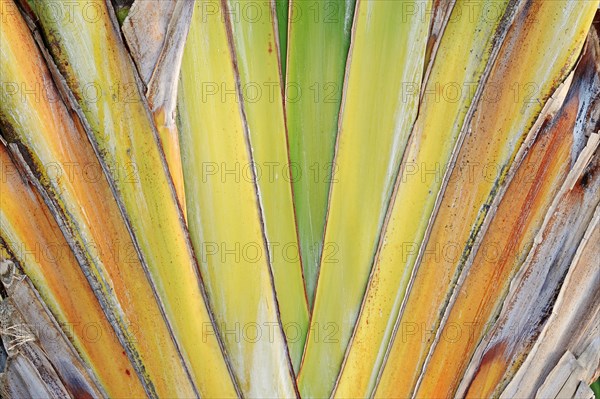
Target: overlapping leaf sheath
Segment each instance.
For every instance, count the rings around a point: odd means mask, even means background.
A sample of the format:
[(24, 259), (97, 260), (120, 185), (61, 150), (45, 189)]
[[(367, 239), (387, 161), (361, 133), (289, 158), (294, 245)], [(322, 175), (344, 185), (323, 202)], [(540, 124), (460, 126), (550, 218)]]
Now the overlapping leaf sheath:
[[(236, 392), (217, 337), (203, 332), (212, 322), (203, 294), (196, 263), (163, 157), (159, 149), (157, 134), (149, 111), (140, 92), (134, 67), (119, 36), (111, 10), (104, 2), (83, 2), (69, 3), (82, 11), (70, 13), (68, 18), (54, 18), (52, 12), (43, 7), (67, 5), (63, 3), (32, 3), (33, 9), (55, 60), (83, 111), (71, 107), (86, 117), (76, 120), (85, 124), (89, 139), (100, 158), (104, 175), (97, 167), (99, 183), (74, 185), (54, 192), (72, 234), (77, 238), (76, 244), (85, 249), (85, 260), (96, 268), (113, 266), (112, 287), (106, 277), (98, 276), (107, 301), (116, 295), (123, 298), (120, 304), (140, 307), (134, 313), (144, 318), (144, 328), (138, 323), (139, 331), (149, 336), (136, 342), (147, 344), (161, 373), (151, 383), (164, 385), (162, 396), (191, 396), (185, 365), (194, 379), (199, 393), (205, 396), (235, 396)], [(75, 134), (72, 124), (64, 122), (65, 108), (55, 121), (56, 103), (41, 109), (20, 103), (14, 98), (4, 118), (19, 116), (18, 120), (11, 121), (21, 142), (41, 165), (57, 160), (61, 165), (72, 160), (78, 165), (99, 164), (86, 139)], [(5, 68), (20, 82), (34, 76), (39, 87), (50, 81), (47, 71), (40, 66), (40, 56), (28, 58), (35, 54), (31, 44), (26, 52), (22, 44), (11, 46), (15, 54)], [(147, 282), (147, 272), (152, 279), (153, 285), (178, 345), (170, 350), (166, 338), (151, 344), (148, 340), (166, 336), (158, 330), (163, 328), (158, 308), (152, 317), (144, 307), (152, 309), (156, 306), (155, 296)], [(112, 246), (125, 245), (131, 249), (135, 263), (131, 266), (116, 268), (123, 264), (106, 259), (111, 253)], [(106, 245), (102, 264), (94, 260), (98, 257), (93, 245)], [(93, 4), (95, 11), (94, 18), (84, 11), (85, 4)], [(17, 125), (29, 115), (32, 125), (26, 127)], [(118, 206), (112, 198), (104, 173), (117, 200)], [(179, 351), (185, 361), (184, 366), (175, 356)], [(129, 242), (126, 226), (134, 240)], [(170, 351), (173, 355), (163, 355), (162, 350)], [(32, 64), (28, 71), (22, 66)]]
[(347, 70), (347, 77), (339, 131), (323, 251), (311, 323), (299, 379), (300, 389), (303, 395), (311, 397), (330, 396), (360, 309), (380, 232), (406, 143), (416, 116), (419, 95), (407, 95), (406, 90), (420, 91), (429, 20), (427, 12), (417, 16), (407, 16), (405, 8), (408, 4), (416, 7), (421, 2), (362, 1), (357, 4), (352, 45)]
[(194, 1), (186, 1), (164, 0), (163, 1), (139, 0), (134, 3), (128, 17), (124, 22), (122, 28), (131, 55), (136, 63), (142, 79), (147, 88), (146, 95), (159, 135), (161, 144), (179, 202), (185, 215), (185, 197), (179, 140), (175, 119), (176, 98), (182, 55), (192, 13)]
[[(555, 382), (560, 390), (570, 378), (575, 377), (577, 382), (583, 375), (581, 368), (587, 368), (587, 380), (584, 385), (597, 379), (600, 372), (598, 368), (598, 356), (600, 356), (600, 310), (597, 305), (599, 300), (600, 269), (597, 264), (600, 254), (600, 208), (597, 208), (594, 216), (580, 244), (561, 289), (551, 315), (525, 360), (501, 397), (532, 396), (536, 393), (540, 394), (541, 384), (545, 377), (544, 385)], [(576, 355), (578, 359), (572, 366), (572, 375), (567, 375), (567, 379), (551, 381), (553, 368), (560, 367), (565, 357), (574, 359)], [(472, 384), (467, 395), (472, 396), (481, 391), (476, 384)], [(587, 365), (582, 358), (591, 347), (593, 351)], [(487, 371), (485, 366), (476, 380), (482, 382)], [(590, 370), (593, 376), (589, 378)]]
[[(576, 3), (560, 2), (519, 2), (519, 9), (500, 51), (474, 115), (466, 129), (468, 133), (458, 155), (456, 164), (448, 178), (448, 186), (441, 201), (426, 244), (421, 250), (421, 259), (403, 312), (397, 323), (395, 337), (376, 393), (377, 397), (410, 396), (435, 335), (457, 279), (470, 253), (494, 198), (505, 182), (506, 174), (520, 146), (547, 98), (565, 77), (577, 58), (597, 4), (592, 2)], [(445, 376), (423, 384), (418, 394), (424, 396), (452, 396), (451, 388), (452, 378), (440, 368)], [(551, 66), (546, 62), (550, 56), (554, 61)], [(439, 390), (434, 389), (439, 382)]]
[[(273, 145), (280, 155), (282, 141), (261, 141), (253, 148), (255, 136), (281, 133), (281, 123), (261, 120), (262, 107), (271, 107), (268, 102), (259, 102), (248, 110), (248, 125), (243, 110), (246, 102), (240, 103), (241, 93), (236, 83), (238, 78), (229, 28), (247, 30), (252, 26), (229, 25), (227, 4), (216, 1), (202, 1), (196, 5), (183, 59), (179, 97), (179, 112), (186, 195), (188, 202), (188, 222), (192, 241), (200, 262), (201, 271), (215, 311), (216, 322), (230, 356), (233, 369), (239, 381), (242, 393), (249, 397), (292, 397), (296, 395), (294, 376), (279, 315), (270, 266), (271, 256), (265, 237), (271, 227), (287, 227), (289, 220), (265, 220), (265, 231), (261, 214), (261, 201), (274, 201), (271, 195), (288, 194), (277, 187), (262, 186), (262, 179), (268, 178), (268, 169), (258, 178), (259, 163), (254, 156), (268, 157), (263, 146)], [(268, 57), (268, 42), (253, 44), (253, 51), (261, 48)], [(274, 127), (278, 132), (257, 131), (250, 134), (248, 129)], [(248, 44), (238, 41), (236, 49), (243, 51)], [(243, 68), (268, 67), (269, 62)], [(255, 33), (259, 36), (262, 29), (257, 24)], [(265, 219), (274, 216), (265, 210)], [(278, 253), (282, 248), (269, 245)], [(275, 90), (280, 90), (274, 76)], [(261, 62), (259, 57), (252, 62)]]
[[(125, 378), (128, 374), (132, 374), (134, 369), (128, 357), (123, 355), (124, 351), (95, 297), (68, 244), (49, 210), (35, 190), (25, 182), (24, 178), (12, 162), (4, 145), (0, 144), (0, 172), (3, 177), (0, 181), (0, 238), (4, 244), (13, 254), (10, 258), (18, 263), (37, 289), (41, 297), (59, 323), (67, 328), (66, 333), (79, 353), (93, 371), (107, 394), (112, 397), (137, 397), (145, 395), (142, 386), (134, 374), (131, 378)], [(33, 326), (36, 330), (42, 326)]]
[[(597, 195), (600, 184), (598, 173), (599, 162), (597, 150), (599, 136), (594, 134), (587, 148), (583, 150), (546, 217), (542, 230), (535, 240), (534, 245), (514, 282), (509, 295), (503, 305), (503, 311), (484, 344), (486, 349), (485, 353), (477, 352), (475, 359), (481, 361), (481, 373), (476, 384), (471, 384), (474, 396), (479, 390), (497, 394), (512, 377), (514, 373), (542, 330), (549, 311), (553, 307), (558, 292), (584, 233), (600, 200)], [(546, 364), (546, 370), (538, 370), (541, 374), (529, 375), (532, 379), (521, 388), (523, 390), (508, 388), (503, 395), (507, 397), (533, 396), (542, 379), (550, 370)], [(572, 326), (579, 325), (585, 332), (585, 324), (589, 319), (583, 318)], [(516, 381), (512, 387), (519, 387)], [(504, 382), (500, 381), (502, 377), (507, 378)]]
[[(140, 377), (148, 395), (193, 395), (194, 391), (179, 355), (133, 246), (111, 190), (94, 153), (85, 136), (77, 127), (77, 122), (71, 119), (40, 53), (14, 5), (4, 2), (6, 22), (2, 24), (2, 83), (5, 88), (0, 113), (4, 137), (23, 169), (28, 171), (29, 178), (40, 190), (77, 258), (108, 319), (111, 323), (134, 367), (130, 374), (124, 373), (125, 379)], [(19, 221), (20, 215), (11, 215), (14, 229), (25, 223)], [(31, 236), (27, 245), (35, 245), (35, 237)], [(25, 239), (16, 234), (11, 240)], [(163, 353), (155, 351), (159, 346)]]
[[(19, 272), (18, 268), (0, 243), (0, 270), (2, 279), (0, 283), (0, 342), (3, 351), (7, 356), (3, 361), (0, 377), (0, 390), (3, 398), (44, 398), (55, 399), (73, 397), (101, 397), (102, 395), (94, 386), (94, 382), (85, 379), (87, 372), (77, 357), (61, 344), (65, 343), (64, 337), (45, 320), (46, 313), (41, 300), (32, 294), (33, 290), (30, 281)], [(41, 334), (59, 334), (54, 337), (54, 345)], [(64, 371), (72, 373), (64, 375)], [(25, 315), (20, 311), (25, 310)]]
[[(312, 308), (320, 260), (323, 249), (323, 238), (329, 188), (336, 176), (332, 167), (346, 62), (349, 47), (355, 4), (355, 0), (334, 0), (318, 1), (290, 0), (287, 75), (285, 85), (288, 130), (295, 205), (306, 288), (309, 304)], [(332, 252), (330, 247), (324, 251)]]
[[(599, 168), (600, 162), (597, 151), (588, 165), (574, 169), (557, 200), (556, 205), (545, 221), (544, 231), (535, 241), (540, 243), (535, 245), (515, 283), (516, 289), (507, 299), (505, 306), (508, 311), (500, 317), (499, 333), (495, 332), (494, 343), (499, 342), (511, 350), (516, 361), (515, 368), (539, 335), (547, 318), (548, 310), (552, 308), (558, 291), (577, 248), (577, 243), (581, 240), (599, 202), (597, 193), (600, 188)], [(518, 394), (532, 395), (540, 385), (545, 374), (529, 374), (532, 380), (522, 386), (517, 383), (522, 380), (522, 374), (503, 392), (502, 397), (514, 397)], [(506, 336), (506, 329), (510, 325), (514, 333)], [(598, 148), (598, 135), (595, 139), (594, 148)], [(522, 313), (516, 315), (515, 307), (519, 307)], [(550, 372), (547, 363), (542, 371)], [(507, 377), (511, 377), (514, 369), (507, 372)], [(586, 320), (578, 320), (582, 327)]]
[[(53, 365), (51, 373), (58, 373), (61, 382), (56, 384), (63, 387), (72, 397), (100, 397), (106, 395), (94, 372), (87, 366), (67, 338), (34, 287), (30, 279), (23, 275), (19, 264), (4, 246), (0, 239), (0, 267), (2, 296), (6, 295), (0, 303), (0, 322), (1, 338), (9, 356), (19, 364), (22, 356), (32, 363), (34, 370), (38, 365), (37, 358), (42, 357)], [(127, 369), (115, 369), (111, 378), (121, 389), (129, 382), (139, 389), (138, 394), (144, 394), (140, 384), (136, 379), (121, 382), (117, 380), (123, 380), (122, 373)], [(100, 336), (104, 331), (97, 325), (68, 324), (64, 323), (64, 327), (91, 328), (97, 329), (92, 333), (84, 339), (107, 342)], [(1, 380), (10, 384), (12, 378), (3, 369)], [(48, 369), (44, 367), (41, 372), (35, 369), (34, 373), (44, 378)], [(27, 376), (21, 376), (22, 381), (28, 384), (32, 382)], [(109, 337), (119, 346), (115, 337), (109, 333)], [(132, 394), (131, 390), (125, 389), (121, 392)], [(29, 397), (21, 395), (14, 395), (10, 397)], [(117, 372), (120, 374), (118, 378), (114, 378)], [(110, 328), (105, 319), (104, 324)], [(96, 306), (101, 316), (101, 310)], [(126, 356), (121, 356), (126, 360)]]
[[(572, 105), (561, 110), (556, 120), (548, 118), (547, 123), (534, 141), (512, 179), (485, 234), (477, 244), (478, 249), (471, 262), (467, 263), (469, 269), (447, 312), (427, 371), (444, 368), (453, 377), (445, 376), (451, 390), (455, 391), (470, 356), (485, 329), (496, 313), (502, 299), (506, 294), (510, 280), (521, 265), (550, 205), (566, 176), (572, 163), (572, 147), (578, 136), (573, 137), (572, 131), (576, 120), (577, 108)], [(457, 326), (461, 328), (459, 338)]]
[[(442, 186), (442, 177), (446, 170), (466, 116), (472, 114), (471, 106), (473, 98), (481, 96), (481, 89), (477, 89), (484, 76), (490, 55), (497, 50), (502, 42), (503, 32), (497, 29), (508, 2), (499, 2), (494, 0), (477, 8), (478, 12), (471, 18), (462, 18), (466, 3), (458, 1), (454, 10), (453, 22), (449, 24), (440, 45), (432, 72), (424, 90), (425, 94), (420, 105), (420, 111), (404, 156), (402, 168), (396, 182), (396, 188), (390, 212), (361, 311), (360, 317), (340, 375), (335, 393), (338, 397), (367, 396), (371, 394), (397, 319), (414, 263), (438, 194)], [(491, 20), (484, 18), (484, 9), (491, 4), (498, 7), (498, 18)], [(456, 57), (457, 53), (466, 54), (466, 57)]]
[(276, 31), (270, 2), (256, 3), (261, 15), (260, 19), (239, 18), (232, 11), (240, 10), (248, 4), (238, 0), (229, 0), (228, 5), (234, 55), (239, 79), (242, 105), (246, 119), (262, 218), (264, 223), (265, 236), (268, 243), (268, 251), (280, 313), (294, 369), (298, 370), (304, 346), (309, 318), (296, 228), (291, 181), (292, 174), (289, 164), (287, 140), (281, 84), (281, 78), (275, 40)]
[[(462, 321), (458, 321), (451, 313), (447, 323), (463, 323), (468, 320), (476, 323), (471, 330), (475, 341), (465, 348), (470, 354), (477, 341), (481, 328), (486, 325), (488, 317), (506, 294), (510, 280), (527, 255), (529, 248), (547, 210), (582, 148), (588, 130), (587, 121), (593, 120), (593, 114), (600, 112), (597, 102), (600, 91), (600, 80), (598, 75), (597, 50), (589, 45), (597, 46), (597, 40), (588, 42), (587, 50), (574, 75), (572, 87), (562, 108), (542, 129), (525, 158), (522, 166), (508, 189), (483, 241), (454, 307), (461, 310)], [(469, 395), (479, 397), (489, 396), (496, 387), (509, 366), (506, 362), (512, 358), (513, 343), (515, 330), (511, 329), (510, 339), (497, 340), (496, 332), (483, 340), (467, 371), (467, 380), (474, 379), (469, 388)], [(462, 381), (464, 388), (459, 390), (463, 397), (467, 382)], [(479, 368), (476, 376), (471, 375), (477, 364)], [(457, 351), (459, 345), (452, 345), (452, 352)], [(552, 186), (552, 193), (542, 189)], [(464, 304), (464, 297), (469, 297), (469, 304)], [(504, 241), (510, 238), (512, 242), (509, 246)], [(526, 206), (518, 204), (527, 199)], [(501, 331), (510, 325), (494, 330)], [(511, 227), (510, 222), (519, 225)], [(528, 188), (531, 193), (526, 197)], [(511, 328), (516, 326), (510, 322)], [(470, 357), (462, 357), (465, 361)]]

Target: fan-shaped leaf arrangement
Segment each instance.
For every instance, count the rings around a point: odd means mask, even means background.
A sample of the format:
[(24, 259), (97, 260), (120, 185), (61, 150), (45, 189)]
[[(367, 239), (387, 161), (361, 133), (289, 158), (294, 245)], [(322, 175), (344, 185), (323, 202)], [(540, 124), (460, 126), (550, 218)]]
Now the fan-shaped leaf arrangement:
[(596, 18), (599, 0), (112, 0), (0, 0), (0, 167), (0, 336), (0, 391), (6, 398), (190, 398), (194, 397), (413, 398), (489, 397), (592, 398), (591, 383), (600, 375), (600, 152), (600, 45)]

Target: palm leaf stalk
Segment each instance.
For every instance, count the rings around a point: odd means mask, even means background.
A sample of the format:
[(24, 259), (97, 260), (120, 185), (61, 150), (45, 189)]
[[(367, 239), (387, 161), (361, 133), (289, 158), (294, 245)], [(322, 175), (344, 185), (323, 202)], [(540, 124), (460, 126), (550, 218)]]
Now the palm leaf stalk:
[[(353, 32), (353, 42), (349, 55), (339, 131), (336, 144), (335, 169), (330, 191), (324, 239), (311, 323), (299, 378), (299, 388), (304, 396), (321, 397), (330, 395), (359, 312), (375, 250), (400, 163), (418, 109), (418, 96), (408, 97), (402, 95), (407, 82), (412, 83), (416, 92), (420, 92), (429, 18), (404, 18), (400, 23), (392, 16), (401, 14), (406, 3), (391, 1), (357, 2)], [(356, 230), (361, 232), (360, 245), (356, 240)]]
[(3, 398), (230, 397), (592, 398), (600, 369), (598, 244), (600, 115), (599, 1), (465, 0), (264, 0), (92, 0), (80, 1), (0, 0), (0, 394)]
[[(0, 200), (2, 207), (2, 217), (0, 221), (2, 245), (7, 253), (5, 260), (20, 266), (20, 271), (27, 275), (58, 322), (65, 326), (74, 326), (67, 334), (81, 355), (93, 369), (99, 382), (110, 396), (143, 396), (143, 387), (136, 378), (122, 378), (126, 375), (131, 374), (134, 368), (127, 356), (114, 357), (114, 353), (125, 352), (88, 283), (86, 278), (52, 214), (35, 188), (27, 183), (27, 176), (23, 176), (10, 158), (8, 150), (1, 144), (0, 149), (0, 161), (4, 179), (0, 182), (2, 193)], [(90, 334), (90, 328), (100, 332), (99, 338), (93, 342), (87, 338)], [(98, 367), (99, 365), (112, 363), (112, 367)]]
[[(508, 284), (516, 272), (532, 261), (525, 258), (540, 231), (545, 216), (551, 207), (553, 198), (558, 196), (564, 179), (572, 180), (569, 174), (581, 173), (581, 160), (586, 160), (592, 150), (595, 135), (586, 122), (593, 107), (593, 98), (597, 98), (600, 93), (597, 59), (597, 37), (590, 35), (584, 55), (574, 73), (573, 82), (562, 106), (553, 117), (548, 117), (534, 139), (527, 147), (527, 152), (496, 211), (496, 217), (491, 222), (480, 244), (482, 248), (504, 248), (503, 252), (496, 254), (497, 261), (492, 260), (493, 267), (481, 266), (491, 258), (484, 259), (485, 251), (479, 251), (461, 288), (463, 295), (481, 298), (481, 302), (472, 301), (469, 307), (477, 308), (476, 315), (467, 316), (483, 324), (490, 324), (490, 316), (485, 316), (486, 311), (491, 316), (508, 290)], [(511, 353), (516, 344), (494, 338), (489, 347), (497, 347), (485, 360), (486, 365), (480, 372), (490, 386), (495, 386), (499, 381), (487, 369), (502, 370), (500, 358), (512, 358)], [(483, 396), (491, 394), (484, 390), (476, 393), (483, 381), (480, 377), (469, 390), (472, 396)], [(594, 209), (594, 200), (590, 199), (578, 207)], [(581, 221), (582, 230), (590, 223), (587, 218)], [(447, 323), (458, 322), (455, 316), (450, 315)], [(467, 309), (466, 305), (455, 303), (452, 307)], [(572, 224), (570, 234), (575, 235), (576, 224)], [(504, 231), (515, 232), (509, 240)], [(588, 136), (592, 138), (588, 146), (583, 146)], [(532, 318), (521, 325), (533, 325)], [(521, 256), (513, 256), (516, 247)], [(475, 288), (484, 291), (475, 294)], [(498, 365), (492, 358), (498, 358)], [(504, 225), (507, 221), (514, 225)], [(490, 304), (491, 299), (498, 302)], [(552, 191), (547, 193), (549, 187)]]
[[(522, 142), (542, 110), (544, 104), (557, 87), (566, 77), (576, 60), (586, 36), (574, 24), (571, 32), (578, 41), (567, 39), (558, 25), (551, 25), (556, 36), (564, 37), (570, 45), (556, 46), (556, 41), (550, 40), (549, 31), (540, 29), (541, 25), (517, 22), (527, 18), (539, 20), (561, 17), (589, 27), (596, 5), (589, 5), (589, 9), (582, 9), (571, 4), (574, 14), (562, 13), (562, 3), (545, 3), (545, 7), (538, 11), (520, 5), (487, 80), (487, 91), (480, 99), (476, 111), (464, 129), (468, 133), (456, 155), (455, 166), (447, 177), (448, 183), (426, 237), (411, 284), (413, 288), (396, 323), (396, 334), (375, 396), (387, 397), (391, 395), (410, 396), (416, 385), (440, 325), (444, 321), (443, 315), (466, 261), (469, 257), (493, 200), (506, 182), (506, 176)], [(528, 45), (540, 49), (539, 35), (549, 38), (545, 43), (549, 51), (556, 51), (563, 64), (553, 64), (553, 71), (543, 63), (549, 52), (534, 53)], [(521, 82), (531, 83), (539, 90), (534, 98), (528, 98)], [(516, 82), (521, 89), (519, 97), (501, 82)], [(535, 61), (543, 66), (544, 74), (534, 72)], [(442, 363), (435, 363), (426, 369), (437, 368), (438, 372), (443, 372)], [(412, 326), (419, 326), (415, 334), (405, 330)], [(520, 62), (527, 63), (528, 70), (518, 66)], [(440, 395), (451, 395), (451, 392), (436, 392)], [(443, 379), (442, 384), (447, 385), (450, 379)], [(435, 333), (433, 337), (427, 336), (431, 330)], [(404, 251), (416, 252), (412, 247)], [(396, 382), (405, 380), (405, 385)], [(515, 60), (507, 64), (506, 59)], [(432, 391), (436, 383), (432, 380)], [(403, 253), (396, 250), (398, 256)]]
[[(538, 336), (523, 365), (502, 393), (503, 397), (540, 394), (543, 389), (551, 384), (559, 383), (559, 394), (545, 391), (546, 396), (554, 395), (554, 397), (565, 396), (574, 390), (581, 396), (592, 397), (587, 381), (597, 380), (600, 373), (597, 366), (599, 353), (598, 326), (600, 320), (596, 306), (597, 298), (598, 269), (596, 263), (599, 254), (597, 242), (599, 237), (598, 222), (599, 215), (597, 207), (593, 219), (584, 235), (556, 302), (554, 312)], [(577, 361), (572, 363), (575, 367), (565, 369), (563, 359), (574, 360), (577, 355)], [(477, 394), (477, 384), (472, 384), (473, 393)], [(562, 374), (562, 379), (552, 374), (556, 371)], [(505, 382), (512, 376), (508, 374)], [(505, 386), (501, 384), (498, 391)], [(488, 385), (493, 386), (494, 380)]]
[[(134, 250), (133, 258), (143, 264), (125, 269), (140, 275), (134, 281), (148, 281), (147, 275), (151, 275), (153, 284), (145, 292), (132, 288), (132, 282), (113, 290), (121, 296), (140, 295), (141, 299), (132, 302), (138, 307), (159, 297), (159, 314), (146, 320), (148, 324), (162, 320), (161, 313), (169, 315), (169, 329), (177, 338), (175, 350), (184, 356), (186, 366), (169, 368), (175, 373), (185, 375), (187, 368), (209, 393), (235, 395), (235, 387), (229, 375), (218, 337), (209, 334), (198, 343), (197, 332), (212, 326), (212, 321), (204, 299), (195, 261), (184, 225), (158, 144), (157, 136), (150, 114), (140, 93), (134, 67), (116, 30), (112, 9), (102, 3), (98, 3), (98, 19), (87, 18), (86, 14), (75, 12), (72, 19), (54, 19), (48, 11), (43, 11), (47, 3), (35, 3), (27, 11), (40, 16), (39, 22), (43, 32), (53, 35), (44, 39), (53, 43), (54, 59), (74, 93), (70, 106), (78, 111), (76, 123), (84, 127), (93, 148), (84, 145), (71, 149), (58, 136), (64, 129), (55, 128), (53, 144), (70, 156), (84, 150), (88, 152), (79, 159), (58, 161), (64, 163), (73, 161), (77, 165), (84, 165), (88, 162), (100, 162), (95, 171), (103, 171), (106, 178), (103, 195), (91, 203), (83, 216), (83, 200), (66, 199), (63, 204), (71, 207), (65, 217), (80, 214), (75, 234), (87, 233), (90, 229), (97, 235), (80, 245), (92, 251), (104, 241), (107, 248), (101, 248), (106, 259), (115, 251), (109, 246), (123, 243), (128, 236), (132, 241), (126, 248)], [(99, 75), (93, 61), (94, 56), (104, 60), (105, 54), (94, 40), (100, 40), (111, 48), (111, 68)], [(104, 222), (110, 216), (119, 221), (118, 234), (111, 237)], [(60, 45), (78, 36), (80, 48)], [(164, 370), (164, 361), (154, 350), (157, 370)], [(82, 225), (85, 218), (90, 216), (94, 209), (97, 223)], [(142, 238), (132, 232), (155, 231), (152, 235), (144, 234)], [(39, 126), (33, 126), (28, 132), (45, 132)], [(37, 145), (47, 150), (51, 147), (38, 139)], [(168, 389), (178, 389), (182, 384), (168, 383)], [(82, 194), (94, 193), (93, 189), (81, 189)], [(141, 329), (144, 333), (154, 334), (150, 327)], [(113, 209), (101, 209), (103, 204), (112, 204)], [(51, 163), (53, 158), (42, 160), (41, 165)], [(115, 301), (109, 290), (106, 301)], [(15, 68), (17, 64), (8, 64), (5, 71)], [(92, 262), (96, 253), (85, 254)], [(89, 57), (80, 57), (81, 52), (89, 51)], [(185, 313), (196, 314), (195, 318), (184, 317)], [(39, 72), (33, 72), (29, 76), (45, 76)], [(19, 82), (24, 78), (17, 75), (13, 80)], [(131, 313), (138, 315), (143, 314), (142, 309)], [(148, 380), (147, 392), (153, 390)], [(210, 366), (201, 360), (211, 359)], [(108, 258), (116, 267), (120, 263)], [(99, 90), (89, 94), (90, 87)], [(124, 125), (121, 120), (128, 120), (130, 124)], [(124, 140), (125, 146), (119, 145), (119, 140)], [(102, 225), (104, 229), (91, 229)], [(115, 312), (121, 308), (114, 304)], [(79, 68), (77, 61), (84, 63)], [(106, 75), (111, 70), (114, 76)], [(18, 96), (13, 99), (18, 105)], [(141, 363), (138, 372), (142, 373)]]
[[(149, 283), (111, 190), (93, 150), (86, 138), (80, 119), (72, 119), (73, 114), (62, 101), (60, 89), (53, 84), (51, 74), (24, 21), (18, 14), (13, 14), (9, 22), (3, 24), (2, 49), (9, 55), (1, 60), (18, 60), (18, 64), (6, 62), (1, 65), (3, 82), (21, 84), (45, 89), (23, 101), (20, 95), (14, 95), (3, 101), (0, 110), (4, 140), (27, 177), (39, 191), (55, 218), (98, 299), (134, 366), (130, 374), (138, 373), (148, 395), (190, 393), (194, 390), (171, 335), (169, 326), (164, 321), (160, 306), (155, 300), (153, 288)], [(11, 228), (19, 228), (19, 214), (13, 214), (13, 219), (2, 231), (3, 235), (11, 233)], [(19, 242), (23, 233), (18, 231), (10, 237), (10, 242)], [(164, 358), (155, 351), (156, 346), (163, 347), (168, 356)], [(169, 372), (163, 372), (165, 361), (173, 362)], [(27, 250), (33, 250), (37, 244), (34, 237)], [(132, 176), (122, 176), (123, 182)], [(20, 42), (15, 37), (25, 37)]]
[(319, 266), (324, 250), (329, 257), (335, 250), (333, 243), (324, 244), (323, 239), (330, 184), (336, 180), (333, 161), (343, 87), (346, 62), (348, 55), (353, 17), (356, 0), (312, 1), (290, 0), (288, 22), (289, 37), (284, 86), (290, 157), (289, 161), (291, 170), (296, 214), (305, 283), (309, 306), (313, 306)]
[[(251, 20), (230, 18), (232, 44), (242, 97), (241, 101), (252, 151), (252, 159), (255, 169), (255, 177), (265, 235), (281, 319), (286, 335), (294, 370), (298, 371), (306, 336), (309, 315), (302, 270), (291, 184), (293, 173), (289, 166), (288, 146), (282, 92), (278, 90), (269, 91), (269, 95), (263, 95), (262, 90), (253, 92), (253, 88), (269, 86), (279, 88), (282, 84), (278, 52), (273, 50), (275, 46), (276, 27), (272, 22), (276, 11), (273, 3), (264, 3), (261, 15), (266, 15), (264, 23), (252, 23)], [(245, 3), (238, 1), (227, 2), (230, 8), (239, 8)], [(265, 51), (261, 54), (257, 47), (261, 42)]]
[[(499, 394), (505, 383), (498, 384), (503, 371), (510, 375), (513, 371), (503, 364), (502, 356), (515, 362), (523, 359), (526, 349), (535, 342), (545, 324), (545, 308), (556, 302), (556, 295), (576, 254), (577, 246), (572, 242), (579, 242), (584, 245), (582, 241), (589, 226), (594, 223), (594, 212), (598, 205), (598, 198), (592, 194), (597, 189), (597, 156), (585, 162), (585, 150), (578, 160), (584, 161), (575, 166), (567, 178), (553, 205), (545, 218), (543, 227), (538, 238), (543, 238), (543, 242), (534, 245), (514, 282), (517, 289), (510, 292), (504, 303), (503, 312), (499, 318), (498, 328), (493, 331), (486, 343), (497, 348), (485, 359), (491, 368), (481, 367), (480, 381), (484, 377), (488, 386), (483, 389), (495, 388)], [(578, 354), (597, 337), (593, 334), (593, 320), (598, 318), (592, 312), (579, 322), (585, 343)], [(529, 395), (536, 394), (532, 390), (533, 383), (525, 382), (522, 387), (515, 381), (504, 396)], [(477, 396), (477, 390), (483, 388), (476, 379), (469, 388), (471, 397)], [(599, 135), (593, 134), (591, 148), (597, 148)], [(569, 237), (565, 237), (564, 231), (560, 231), (560, 226), (569, 225)], [(594, 300), (594, 294), (581, 295), (580, 300)], [(506, 334), (506, 328), (512, 328), (513, 332), (509, 338)], [(585, 367), (597, 368), (597, 364), (592, 361)], [(515, 315), (514, 309), (520, 307), (521, 311), (520, 315)], [(566, 327), (557, 325), (557, 332)], [(536, 296), (536, 302), (529, 301), (532, 296)], [(576, 338), (580, 332), (572, 333)], [(588, 186), (588, 177), (592, 178)], [(495, 356), (501, 357), (496, 361)], [(513, 389), (518, 392), (510, 393)]]
[[(274, 82), (274, 95), (282, 93), (273, 67), (278, 66), (276, 49), (268, 53), (269, 40), (273, 41), (273, 26), (270, 21), (254, 27), (236, 23), (228, 18), (233, 7), (244, 5), (238, 2), (207, 1), (196, 4), (183, 59), (179, 105), (180, 130), (183, 150), (183, 165), (191, 240), (200, 262), (200, 269), (216, 314), (216, 322), (228, 351), (243, 394), (250, 397), (290, 397), (296, 394), (295, 377), (281, 319), (298, 327), (301, 343), (307, 316), (299, 262), (288, 263), (280, 251), (288, 244), (296, 241), (291, 203), (291, 190), (285, 186), (285, 175), (270, 180), (267, 169), (260, 178), (258, 168), (270, 164), (279, 169), (286, 154), (282, 102), (263, 97), (250, 105), (242, 96), (241, 85), (246, 83)], [(237, 65), (237, 53), (241, 56), (250, 50), (245, 42), (240, 41), (242, 33), (251, 28), (245, 37), (256, 39), (256, 49), (263, 49), (246, 65)], [(263, 78), (253, 82), (247, 79), (252, 70)], [(273, 112), (271, 120), (261, 117), (266, 112)], [(278, 208), (265, 209), (276, 200)], [(271, 8), (268, 2), (265, 10), (270, 16)]]
[[(3, 299), (0, 305), (0, 327), (3, 332), (2, 340), (8, 354), (7, 369), (0, 379), (0, 392), (6, 391), (13, 397), (55, 396), (60, 397), (71, 396), (88, 397), (97, 397), (105, 395), (100, 384), (71, 344), (27, 277), (22, 274), (22, 270), (12, 254), (0, 242), (0, 267)], [(112, 370), (120, 373), (124, 370)]]
[[(437, 51), (437, 62), (431, 71), (420, 105), (420, 110), (404, 154), (403, 168), (397, 178), (394, 196), (382, 239), (371, 274), (370, 284), (365, 295), (369, 300), (363, 303), (352, 341), (347, 351), (343, 369), (338, 379), (335, 396), (344, 397), (354, 392), (370, 395), (373, 389), (393, 332), (395, 321), (399, 313), (418, 251), (414, 249), (421, 245), (427, 226), (427, 222), (434, 209), (435, 201), (444, 185), (443, 177), (457, 143), (464, 134), (462, 128), (466, 119), (472, 117), (474, 108), (482, 93), (489, 70), (504, 35), (500, 17), (492, 24), (480, 17), (475, 19), (462, 18), (448, 27)], [(440, 101), (441, 96), (447, 96), (450, 92), (443, 88), (455, 86), (455, 82), (472, 82), (473, 87), (468, 90), (460, 90), (460, 98), (453, 102)], [(455, 51), (468, 53), (467, 45), (474, 51), (466, 58), (458, 58), (454, 56)], [(508, 3), (495, 2), (499, 9), (506, 10)], [(453, 13), (462, 13), (460, 0)], [(380, 348), (365, 356), (366, 348)], [(399, 265), (405, 265), (403, 272), (398, 272)], [(413, 96), (419, 98), (420, 92), (414, 92)], [(507, 19), (512, 14), (507, 10)]]

